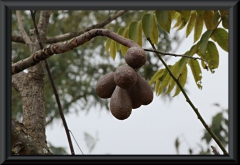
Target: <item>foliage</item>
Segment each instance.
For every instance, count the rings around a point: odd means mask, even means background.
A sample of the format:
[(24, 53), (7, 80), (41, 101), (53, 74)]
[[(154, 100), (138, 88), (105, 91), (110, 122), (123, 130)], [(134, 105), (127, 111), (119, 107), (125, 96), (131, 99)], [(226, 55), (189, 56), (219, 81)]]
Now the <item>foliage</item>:
[[(187, 38), (194, 28), (194, 45), (183, 54), (191, 57), (195, 55), (199, 56), (202, 60), (201, 63), (202, 69), (209, 69), (213, 74), (215, 69), (217, 69), (219, 64), (219, 55), (216, 43), (224, 50), (228, 52), (228, 33), (227, 31), (228, 27), (226, 23), (228, 19), (228, 11), (218, 10), (159, 10), (144, 14), (138, 22), (134, 20), (126, 27), (119, 27), (118, 34), (131, 39), (142, 46), (142, 33), (144, 33), (145, 37), (150, 39), (154, 44), (162, 43), (157, 36), (163, 32), (158, 29), (162, 29), (168, 33), (170, 33), (172, 24), (175, 22), (172, 28), (177, 28), (177, 30), (182, 30), (186, 26), (186, 36)], [(202, 89), (201, 81), (202, 79), (202, 72), (198, 60), (183, 57), (172, 66), (171, 65), (171, 70), (182, 86), (186, 84), (188, 69), (186, 66), (189, 65), (198, 88)], [(159, 95), (163, 93), (169, 94), (176, 85), (176, 88), (174, 96), (178, 95), (180, 91), (176, 84), (167, 72), (165, 68), (163, 68), (154, 73), (150, 81), (150, 85), (155, 83), (155, 92)], [(127, 50), (127, 48), (123, 46), (115, 47), (115, 41), (108, 39), (105, 48), (107, 52), (110, 50), (110, 55), (114, 60), (119, 49), (124, 57)], [(207, 30), (203, 33), (202, 32), (204, 24)], [(218, 27), (221, 22), (223, 27), (223, 28)], [(130, 33), (135, 32), (134, 35)]]

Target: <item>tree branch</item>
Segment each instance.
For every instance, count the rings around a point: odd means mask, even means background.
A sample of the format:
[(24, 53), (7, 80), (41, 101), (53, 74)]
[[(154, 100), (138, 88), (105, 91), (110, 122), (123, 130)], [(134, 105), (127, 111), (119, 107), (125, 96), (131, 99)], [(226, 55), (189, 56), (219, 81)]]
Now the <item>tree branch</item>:
[[(42, 42), (42, 38), (46, 36), (48, 26), (49, 22), (49, 18), (52, 12), (53, 11), (50, 11), (44, 10), (40, 12), (40, 16), (39, 21), (37, 27), (39, 34), (39, 39), (40, 37), (39, 43), (40, 41)], [(41, 43), (44, 45), (46, 43)], [(33, 14), (35, 15), (34, 12)], [(36, 31), (36, 26), (35, 29)]]
[[(155, 52), (158, 57), (163, 64), (167, 70), (169, 74), (173, 79), (176, 83), (182, 92), (186, 99), (186, 100), (192, 108), (196, 114), (198, 118), (201, 122), (205, 128), (211, 136), (219, 146), (222, 150), (225, 155), (228, 155), (227, 151), (225, 149), (218, 138), (217, 137), (209, 127), (206, 123), (205, 121), (200, 114), (198, 110), (194, 105), (190, 99), (189, 98), (182, 86), (178, 80), (173, 74), (166, 63), (165, 62), (159, 54), (160, 53)], [(155, 46), (154, 45), (151, 41), (150, 38), (147, 38), (154, 50), (156, 50)]]
[[(102, 28), (106, 25), (120, 16), (127, 12), (127, 10), (120, 10), (119, 12), (112, 16), (110, 16), (106, 19), (103, 21), (99, 23), (88, 27), (82, 30), (76, 31), (77, 32), (72, 32), (57, 36), (53, 37), (50, 37), (46, 39), (46, 44), (50, 44), (54, 43), (61, 42), (65, 41), (78, 36), (90, 30), (98, 28)], [(12, 41), (15, 42), (21, 43), (25, 43), (25, 42), (22, 36), (14, 34), (12, 34)]]
[(135, 46), (136, 47), (141, 47), (132, 40), (123, 37), (118, 34), (106, 29), (93, 29), (69, 41), (62, 43), (58, 43), (50, 45), (48, 47), (38, 51), (33, 54), (29, 57), (13, 64), (12, 65), (12, 75), (20, 72), (27, 68), (28, 68), (35, 65), (41, 61), (46, 59), (55, 54), (61, 54), (69, 51), (89, 41), (93, 38), (97, 36), (106, 36), (127, 47), (131, 47)]
[(12, 147), (12, 154), (23, 155), (52, 155), (47, 145), (43, 146), (42, 146), (40, 142), (39, 142), (30, 134), (25, 126), (14, 119), (12, 119), (12, 135), (11, 133), (12, 141), (11, 143)]
[(25, 43), (28, 45), (32, 42), (31, 41), (29, 37), (24, 29), (22, 20), (21, 16), (22, 18), (21, 13), (21, 11), (17, 10), (16, 13), (18, 23), (18, 27), (21, 34)]

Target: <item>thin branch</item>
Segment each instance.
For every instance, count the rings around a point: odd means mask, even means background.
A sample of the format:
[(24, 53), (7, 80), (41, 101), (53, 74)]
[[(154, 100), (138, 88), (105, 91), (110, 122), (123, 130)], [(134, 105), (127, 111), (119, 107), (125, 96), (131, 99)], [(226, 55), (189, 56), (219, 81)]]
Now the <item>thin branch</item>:
[(158, 53), (162, 55), (166, 55), (178, 57), (183, 57), (190, 58), (196, 60), (198, 59), (203, 61), (208, 62), (206, 60), (198, 57), (194, 57), (186, 55), (182, 55), (169, 53), (166, 53), (155, 50), (147, 49), (143, 49), (146, 51)]
[(38, 30), (40, 40), (38, 40), (42, 42), (41, 38), (46, 36), (48, 26), (49, 22), (49, 18), (52, 12), (50, 9), (50, 11), (46, 10), (44, 10), (40, 12), (40, 16), (37, 28)]
[(16, 13), (16, 15), (18, 23), (18, 27), (21, 34), (25, 43), (28, 45), (32, 42), (31, 41), (29, 37), (24, 29), (22, 20), (21, 16), (22, 18), (21, 11), (17, 10)]
[[(47, 70), (52, 87), (55, 95), (56, 100), (59, 110), (60, 115), (62, 119), (65, 130), (69, 144), (72, 155), (75, 155), (74, 150), (71, 139), (71, 137), (68, 130), (69, 130), (63, 112), (59, 97), (54, 83), (47, 60), (44, 60), (45, 64), (45, 66)], [(35, 16), (34, 12), (32, 11), (31, 10), (31, 15), (35, 29), (37, 36), (38, 41), (41, 49), (43, 49), (43, 45), (40, 39), (40, 37), (36, 23)], [(41, 12), (41, 19), (39, 20), (43, 21), (39, 23), (40, 27), (45, 26), (43, 25), (47, 26), (48, 22), (49, 21), (43, 20), (47, 18), (43, 18), (44, 16), (44, 15), (49, 17), (50, 15), (49, 13)], [(43, 36), (45, 34), (44, 29), (42, 32)], [(46, 27), (45, 30), (47, 30)]]
[[(50, 44), (60, 42), (65, 41), (78, 36), (90, 30), (98, 28), (102, 28), (120, 16), (127, 12), (127, 10), (122, 10), (118, 12), (115, 15), (111, 16), (110, 16), (103, 21), (99, 23), (88, 27), (82, 30), (81, 30), (74, 32), (68, 33), (61, 35), (53, 37), (50, 37), (46, 39), (46, 44)], [(21, 35), (12, 34), (12, 41), (15, 42), (22, 43), (26, 43)]]
[[(178, 80), (175, 77), (171, 71), (168, 66), (162, 58), (159, 53), (155, 52), (158, 57), (163, 64), (167, 70), (169, 74), (173, 79), (176, 83), (182, 92), (186, 99), (186, 100), (192, 108), (196, 114), (198, 118), (209, 133), (211, 136), (219, 146), (222, 150), (225, 155), (228, 155), (227, 151), (225, 149), (218, 138), (217, 137), (213, 132), (208, 126), (200, 114), (198, 110), (194, 105), (190, 99), (189, 98), (185, 91)], [(156, 50), (155, 46), (154, 45), (151, 41), (150, 38), (147, 38), (147, 39), (150, 43), (153, 49)]]
[(38, 51), (33, 54), (29, 57), (25, 59), (19, 61), (13, 64), (12, 65), (12, 75), (20, 72), (27, 68), (31, 67), (55, 54), (61, 54), (69, 51), (89, 41), (93, 38), (97, 36), (106, 36), (127, 47), (131, 47), (135, 46), (136, 47), (140, 47), (139, 45), (132, 40), (123, 37), (118, 34), (111, 31), (107, 29), (94, 29), (68, 41), (67, 41), (63, 43), (58, 43), (50, 45), (48, 47)]

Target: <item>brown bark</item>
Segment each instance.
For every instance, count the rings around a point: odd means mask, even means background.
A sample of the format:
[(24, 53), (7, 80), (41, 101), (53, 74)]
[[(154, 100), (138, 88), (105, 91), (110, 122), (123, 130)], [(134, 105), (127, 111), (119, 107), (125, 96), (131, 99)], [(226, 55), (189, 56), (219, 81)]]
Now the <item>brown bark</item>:
[(12, 119), (12, 154), (15, 155), (52, 155), (52, 154), (46, 144), (42, 144), (34, 137), (31, 134), (25, 126), (14, 119)]
[(29, 57), (16, 63), (12, 64), (12, 75), (22, 71), (23, 70), (28, 68), (37, 64), (41, 61), (46, 59), (55, 54), (61, 54), (69, 51), (89, 41), (93, 38), (97, 36), (106, 36), (110, 38), (127, 47), (131, 47), (135, 46), (136, 47), (141, 47), (132, 40), (123, 37), (118, 34), (106, 29), (93, 29), (69, 41), (61, 43), (58, 43), (50, 45), (42, 50), (37, 51), (34, 53)]

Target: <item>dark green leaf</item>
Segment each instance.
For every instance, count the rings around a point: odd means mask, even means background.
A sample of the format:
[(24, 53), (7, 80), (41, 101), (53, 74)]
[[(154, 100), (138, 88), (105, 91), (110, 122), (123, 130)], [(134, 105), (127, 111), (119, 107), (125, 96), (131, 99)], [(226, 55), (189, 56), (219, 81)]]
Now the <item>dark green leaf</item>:
[(213, 20), (214, 12), (211, 10), (205, 10), (203, 13), (203, 17), (207, 30), (213, 30), (214, 28), (213, 24)]
[(209, 39), (211, 34), (212, 34), (212, 30), (207, 30), (202, 36), (199, 42), (200, 49), (199, 50), (202, 55), (204, 55), (206, 51), (206, 49), (208, 42)]

